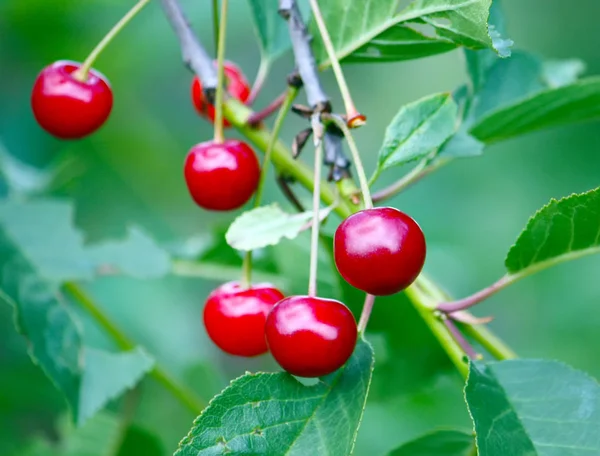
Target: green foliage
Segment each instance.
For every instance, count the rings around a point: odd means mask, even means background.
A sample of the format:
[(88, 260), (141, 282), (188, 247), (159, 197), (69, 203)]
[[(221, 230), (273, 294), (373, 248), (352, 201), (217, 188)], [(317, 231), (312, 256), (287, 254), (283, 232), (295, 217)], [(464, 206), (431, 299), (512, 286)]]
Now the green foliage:
[(345, 366), (334, 373), (322, 378), (315, 386), (305, 386), (286, 373), (264, 374), (247, 374), (235, 380), (219, 395), (214, 398), (207, 409), (197, 418), (191, 431), (182, 441), (175, 456), (186, 456), (206, 454), (257, 454), (279, 456), (283, 454), (326, 454), (332, 456), (346, 456), (351, 453), (365, 405), (374, 362), (372, 349), (366, 341), (360, 339), (354, 353)]
[[(488, 32), (487, 21), (491, 0), (477, 0), (466, 2), (462, 0), (415, 0), (402, 8), (400, 0), (368, 0), (361, 2), (350, 0), (327, 0), (319, 3), (338, 58), (347, 62), (374, 62), (404, 60), (428, 56), (449, 51), (459, 46), (465, 46), (476, 49), (493, 48), (494, 43)], [(318, 61), (328, 66), (327, 54), (321, 40), (316, 38), (314, 49)], [(503, 44), (498, 49), (504, 57), (510, 53)], [(314, 36), (320, 37), (314, 25), (311, 29)]]
[(112, 413), (102, 411), (80, 428), (75, 428), (64, 418), (60, 424), (60, 441), (56, 444), (52, 444), (41, 438), (36, 439), (20, 456), (116, 456), (122, 437), (120, 418)]
[(95, 255), (102, 250), (94, 250), (95, 254), (89, 256), (83, 246), (81, 236), (70, 225), (70, 206), (63, 203), (45, 201), (36, 203), (0, 202), (0, 300), (14, 307), (17, 327), (29, 342), (29, 353), (33, 360), (40, 366), (66, 398), (72, 409), (76, 423), (82, 424), (109, 401), (134, 385), (152, 368), (153, 360), (141, 349), (120, 353), (111, 353), (85, 346), (78, 323), (63, 302), (58, 287), (61, 282), (73, 279), (89, 279), (93, 274), (97, 258), (109, 259), (111, 264), (120, 266), (127, 257), (121, 257), (117, 249), (110, 255)]
[[(248, 251), (277, 244), (282, 238), (293, 239), (312, 221), (313, 211), (308, 211), (297, 214), (289, 214), (285, 212), (275, 203), (245, 212), (232, 223), (225, 236), (227, 243), (235, 249)], [(330, 213), (333, 207), (320, 209), (319, 217), (322, 221)]]
[(399, 166), (414, 160), (422, 158), (434, 151), (444, 143), (454, 133), (456, 121), (457, 107), (449, 94), (436, 94), (419, 100), (402, 107), (387, 128), (383, 144), (379, 152), (378, 167), (375, 174), (375, 178), (383, 171), (394, 166)]
[(154, 278), (164, 276), (170, 269), (170, 261), (168, 256), (154, 241), (137, 229), (131, 227), (128, 239), (89, 246), (84, 245), (83, 236), (72, 226), (73, 210), (71, 203), (60, 200), (42, 200), (23, 202), (10, 200), (0, 203), (0, 224), (6, 233), (35, 265), (45, 279), (53, 283), (58, 283), (71, 280), (91, 280), (97, 272), (107, 269), (111, 272), (118, 272), (140, 278)]
[(267, 2), (260, 0), (248, 0), (255, 29), (261, 48), (262, 56), (267, 62), (271, 62), (285, 53), (291, 46), (286, 22), (282, 20), (278, 12), (278, 5), (276, 1)]
[(531, 455), (549, 456), (555, 455), (574, 456), (600, 453), (600, 444), (597, 431), (600, 427), (600, 385), (586, 374), (554, 361), (534, 360), (511, 360), (486, 365), (479, 363), (471, 363), (469, 378), (465, 390), (466, 400), (474, 422), (480, 456)]
[(507, 270), (512, 274), (524, 274), (547, 267), (551, 265), (586, 255), (600, 252), (600, 187), (588, 192), (580, 194), (575, 194), (560, 200), (553, 200), (537, 212), (529, 221), (526, 227), (510, 250), (505, 261)]
[(495, 111), (479, 120), (471, 130), (473, 135), (484, 142), (491, 142), (503, 140), (530, 132), (567, 123), (576, 122), (600, 118), (600, 78), (587, 78), (573, 84), (555, 89), (546, 90), (512, 105)]
[(438, 430), (422, 436), (401, 446), (401, 447), (389, 453), (389, 456), (470, 456), (474, 454), (475, 444), (473, 435), (465, 432), (453, 430)]

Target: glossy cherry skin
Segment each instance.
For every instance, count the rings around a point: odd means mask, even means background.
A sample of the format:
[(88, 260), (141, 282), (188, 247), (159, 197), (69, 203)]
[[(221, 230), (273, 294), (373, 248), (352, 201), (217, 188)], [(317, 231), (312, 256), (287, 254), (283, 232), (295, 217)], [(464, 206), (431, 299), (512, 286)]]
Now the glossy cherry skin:
[(256, 284), (246, 288), (236, 282), (230, 282), (222, 285), (209, 294), (205, 305), (203, 314), (204, 324), (208, 334), (212, 341), (222, 350), (232, 355), (252, 357), (266, 353), (268, 349), (265, 339), (265, 323), (269, 312), (275, 304), (284, 298), (283, 294), (271, 284), (266, 283)]
[[(231, 62), (226, 61), (224, 64), (224, 71), (227, 83), (226, 84), (228, 94), (243, 103), (247, 101), (251, 92), (250, 84), (239, 67)], [(208, 103), (204, 95), (201, 83), (197, 76), (193, 78), (191, 89), (191, 94), (193, 103), (198, 113), (208, 118), (214, 124), (215, 116), (215, 109), (214, 105)], [(226, 119), (223, 124), (225, 128), (232, 126)]]
[(223, 211), (236, 209), (246, 203), (257, 189), (260, 173), (260, 165), (252, 149), (246, 143), (236, 140), (229, 139), (220, 144), (210, 141), (195, 145), (190, 151), (185, 161), (184, 172), (186, 183), (191, 196), (198, 205), (208, 210)]
[(422, 270), (426, 255), (426, 244), (424, 235), (419, 225), (408, 215), (390, 206), (363, 210), (352, 215), (343, 221), (337, 229), (334, 238), (334, 256), (336, 267), (344, 279), (351, 285), (370, 294), (380, 296), (397, 293), (412, 284)]
[(343, 303), (335, 300), (305, 296), (292, 296), (282, 300), (272, 309), (267, 318), (265, 333), (268, 346), (273, 356), (280, 366), (291, 374), (302, 377), (319, 377), (332, 373), (344, 365), (353, 352), (357, 339), (357, 326), (353, 315)]
[(110, 114), (113, 104), (113, 96), (111, 88), (106, 78), (99, 71), (90, 70), (86, 82), (81, 82), (72, 75), (80, 66), (78, 62), (64, 61), (58, 61), (43, 69), (37, 77), (31, 95), (31, 104), (34, 116), (41, 127), (54, 136), (63, 139), (76, 139), (84, 137), (92, 133), (105, 123)]

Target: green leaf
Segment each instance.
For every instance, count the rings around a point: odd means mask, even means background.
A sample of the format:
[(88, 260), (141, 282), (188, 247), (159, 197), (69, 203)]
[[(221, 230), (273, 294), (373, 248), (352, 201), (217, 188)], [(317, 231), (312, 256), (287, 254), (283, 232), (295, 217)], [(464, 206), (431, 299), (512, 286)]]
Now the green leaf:
[(450, 94), (442, 93), (426, 97), (402, 107), (387, 128), (382, 146), (379, 152), (378, 167), (376, 173), (376, 177), (383, 171), (394, 166), (399, 166), (420, 158), (424, 157), (439, 147), (454, 133), (457, 113), (457, 106)]
[[(488, 33), (487, 21), (491, 0), (414, 0), (402, 9), (400, 0), (367, 0), (359, 2), (352, 0), (327, 0), (319, 3), (338, 58), (347, 62), (360, 61), (387, 61), (417, 58), (449, 51), (459, 46), (464, 46), (480, 49), (493, 47), (492, 39)], [(315, 39), (314, 49), (317, 60), (326, 66), (330, 64), (316, 25), (312, 22), (311, 31)], [(500, 47), (504, 55), (506, 48)]]
[(575, 194), (557, 201), (553, 200), (537, 212), (529, 221), (526, 227), (510, 250), (505, 261), (506, 268), (510, 274), (516, 274), (525, 275), (561, 262), (600, 252), (600, 188), (580, 194)]
[[(293, 239), (310, 223), (314, 213), (310, 211), (292, 215), (285, 212), (275, 203), (270, 205), (253, 209), (242, 214), (231, 224), (225, 236), (228, 244), (235, 249), (248, 251), (279, 243), (282, 238)], [(329, 207), (320, 210), (319, 219), (323, 220), (331, 211), (334, 207)]]
[(108, 266), (123, 274), (142, 279), (147, 279), (163, 277), (170, 271), (171, 263), (169, 255), (161, 248), (152, 239), (137, 228), (130, 228), (126, 239), (118, 241), (112, 241), (89, 247), (86, 252), (96, 267)]
[[(11, 305), (15, 312), (15, 323), (18, 330), (28, 341), (30, 358), (40, 366), (55, 385), (65, 396), (71, 408), (76, 423), (80, 425), (110, 400), (134, 385), (152, 366), (152, 360), (142, 351), (138, 349), (128, 352), (113, 354), (84, 346), (78, 323), (60, 299), (58, 293), (59, 282), (68, 278), (81, 276), (77, 266), (82, 265), (84, 278), (89, 272), (81, 244), (75, 242), (78, 238), (73, 230), (63, 232), (43, 229), (49, 220), (43, 217), (64, 213), (64, 207), (58, 206), (59, 210), (51, 213), (40, 211), (35, 218), (35, 212), (15, 210), (18, 206), (8, 203), (0, 205), (0, 301)], [(66, 244), (54, 245), (60, 241)], [(42, 209), (46, 206), (33, 206)]]
[(465, 432), (453, 430), (439, 430), (427, 434), (405, 444), (389, 453), (389, 456), (470, 456), (473, 454), (475, 443), (473, 435)]
[(564, 124), (596, 119), (600, 119), (600, 77), (590, 77), (569, 85), (554, 89), (545, 90), (525, 99), (488, 114), (482, 118), (469, 131), (480, 140), (489, 143), (506, 139), (541, 129)]
[(60, 440), (57, 444), (53, 444), (39, 437), (31, 443), (27, 449), (20, 453), (20, 456), (114, 456), (116, 450), (122, 439), (120, 421), (116, 415), (108, 412), (104, 412), (97, 415), (83, 426), (79, 428), (75, 428), (65, 419), (59, 423)]
[(544, 456), (587, 456), (600, 453), (600, 441), (597, 436), (600, 425), (600, 387), (596, 381), (584, 373), (558, 362), (542, 360), (511, 360), (487, 364), (472, 363), (465, 391), (466, 399), (475, 427), (479, 456), (533, 455)]
[(366, 342), (360, 339), (354, 353), (345, 366), (312, 386), (304, 386), (288, 373), (271, 373), (247, 374), (233, 381), (220, 395), (216, 396), (196, 420), (190, 432), (182, 441), (176, 456), (194, 456), (230, 453), (234, 454), (289, 455), (311, 455), (346, 456), (351, 454), (364, 408), (374, 363), (372, 347)]
[(139, 347), (129, 351), (118, 353), (112, 353), (102, 350), (85, 347), (84, 352), (84, 362), (81, 367), (82, 371), (81, 383), (79, 389), (79, 404), (76, 423), (80, 424), (84, 422), (102, 408), (106, 403), (122, 394), (126, 390), (132, 389), (153, 366), (155, 361), (143, 350)]
[(270, 62), (282, 55), (290, 49), (291, 45), (286, 21), (282, 19), (278, 12), (278, 2), (274, 1), (254, 0), (248, 0), (256, 33), (259, 39), (263, 58)]
[[(73, 208), (70, 203), (59, 200), (41, 200), (28, 202), (12, 201), (0, 202), (0, 224), (22, 251), (35, 265), (39, 272), (46, 280), (57, 283), (72, 280), (89, 280), (93, 278), (98, 269), (107, 269), (140, 278), (154, 278), (163, 276), (170, 271), (170, 259), (166, 252), (157, 246), (154, 241), (137, 229), (131, 228), (127, 239), (86, 247), (84, 243), (82, 234), (73, 227)], [(50, 232), (52, 241), (48, 242)]]
[(55, 170), (41, 170), (26, 164), (20, 161), (9, 153), (2, 142), (0, 140), (0, 174), (6, 182), (11, 194), (24, 195), (39, 193), (49, 187), (55, 176)]
[(478, 156), (484, 153), (485, 144), (478, 140), (467, 132), (465, 129), (462, 128), (446, 142), (442, 146), (437, 156), (443, 158), (457, 158)]

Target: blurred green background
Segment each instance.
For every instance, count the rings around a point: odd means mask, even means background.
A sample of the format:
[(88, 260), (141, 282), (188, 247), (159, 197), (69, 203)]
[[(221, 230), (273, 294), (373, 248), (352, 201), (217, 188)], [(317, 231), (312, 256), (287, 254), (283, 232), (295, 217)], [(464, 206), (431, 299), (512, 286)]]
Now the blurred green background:
[[(52, 188), (52, 195), (72, 199), (76, 206), (76, 223), (90, 242), (123, 235), (129, 225), (141, 226), (166, 246), (194, 237), (196, 246), (206, 246), (213, 232), (226, 226), (235, 214), (211, 214), (198, 209), (189, 199), (182, 176), (182, 163), (189, 147), (212, 136), (211, 126), (195, 114), (189, 98), (190, 75), (181, 63), (178, 45), (156, 1), (151, 3), (100, 57), (96, 67), (111, 79), (115, 96), (114, 112), (105, 127), (89, 138), (75, 142), (59, 142), (42, 131), (34, 121), (29, 104), (30, 89), (40, 68), (57, 59), (81, 60), (132, 3), (113, 0), (0, 0), (0, 148), (36, 167), (59, 166), (60, 178)], [(425, 271), (458, 298), (495, 281), (503, 272), (504, 255), (529, 217), (550, 199), (598, 187), (600, 171), (600, 125), (589, 123), (545, 131), (493, 146), (481, 157), (456, 161), (390, 202), (418, 219), (428, 238), (429, 252)], [(397, 298), (383, 301), (376, 307), (371, 329), (378, 362), (370, 401), (358, 442), (357, 454), (382, 454), (396, 445), (434, 427), (454, 425), (470, 428), (458, 379), (408, 305)], [(218, 281), (172, 277), (150, 282), (116, 278), (97, 280), (89, 289), (111, 316), (164, 365), (207, 400), (235, 377), (248, 370), (275, 368), (269, 359), (242, 361), (221, 355), (207, 340), (201, 322), (202, 302)], [(597, 355), (600, 287), (598, 258), (587, 258), (540, 273), (495, 296), (475, 311), (479, 315), (494, 315), (492, 326), (523, 357), (557, 358), (600, 377), (600, 359)], [(386, 125), (401, 105), (433, 92), (452, 90), (466, 79), (460, 51), (411, 62), (344, 67), (358, 107), (369, 116), (369, 124), (355, 135), (370, 171), (373, 167)], [(56, 419), (67, 409), (61, 397), (27, 357), (25, 343), (12, 327), (11, 309), (0, 306), (0, 455), (24, 454), (20, 448), (31, 438), (57, 439)], [(516, 46), (550, 58), (581, 58), (587, 65), (587, 74), (600, 74), (600, 55), (595, 34), (600, 5), (596, 0), (579, 0), (576, 6), (560, 0), (504, 0), (509, 32)], [(140, 427), (159, 436), (163, 454), (171, 454), (194, 418), (149, 380), (141, 388), (142, 400), (134, 420)], [(226, 58), (237, 62), (252, 80), (260, 59), (245, 0), (234, 0)], [(182, 1), (201, 39), (212, 50), (210, 1)], [(256, 106), (261, 107), (282, 91), (293, 60), (288, 56), (277, 63)], [(84, 315), (86, 339), (93, 345), (111, 345)], [(305, 123), (290, 116), (281, 136), (288, 142)], [(302, 264), (278, 261), (279, 270), (307, 277)], [(336, 107), (341, 105), (331, 72), (323, 76)], [(267, 199), (284, 202), (271, 179)], [(236, 253), (217, 249), (215, 259), (224, 261)], [(302, 248), (302, 240), (282, 246), (282, 250)], [(388, 171), (379, 186), (399, 175)], [(348, 302), (355, 310), (361, 303)]]

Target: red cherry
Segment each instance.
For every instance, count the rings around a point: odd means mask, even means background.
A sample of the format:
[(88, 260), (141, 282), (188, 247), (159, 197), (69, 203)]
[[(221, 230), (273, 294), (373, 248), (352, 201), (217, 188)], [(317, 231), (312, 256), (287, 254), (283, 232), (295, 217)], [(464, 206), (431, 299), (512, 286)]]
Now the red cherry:
[(360, 211), (345, 219), (337, 228), (334, 239), (334, 256), (337, 269), (346, 281), (351, 285), (370, 294), (381, 296), (397, 293), (412, 284), (422, 270), (426, 255), (426, 246), (424, 234), (418, 224), (409, 216), (395, 208), (382, 207)]
[(210, 140), (196, 145), (190, 150), (185, 162), (184, 173), (189, 192), (196, 203), (206, 209), (220, 211), (236, 209), (248, 201), (257, 188), (260, 174), (260, 165), (252, 149), (246, 143), (236, 140), (229, 139), (220, 144)]
[(303, 377), (319, 377), (332, 373), (343, 365), (350, 357), (356, 344), (357, 336), (357, 326), (353, 315), (347, 307), (339, 301), (307, 296), (294, 296), (283, 299), (272, 309), (267, 318), (265, 333), (268, 346), (273, 356), (280, 366), (291, 374)]
[[(249, 97), (251, 90), (249, 83), (239, 67), (233, 63), (226, 61), (224, 64), (224, 71), (227, 82), (227, 90), (228, 94), (241, 102), (245, 103)], [(192, 99), (194, 105), (199, 114), (209, 118), (212, 123), (214, 123), (215, 117), (215, 109), (214, 105), (208, 103), (204, 95), (202, 86), (198, 77), (194, 77), (192, 83), (191, 91)], [(225, 128), (232, 126), (226, 119), (223, 124)]]
[(283, 294), (271, 284), (266, 283), (256, 284), (246, 288), (235, 282), (230, 282), (222, 285), (210, 293), (206, 302), (203, 315), (205, 327), (210, 338), (221, 350), (233, 355), (251, 357), (263, 354), (268, 351), (265, 339), (265, 323), (268, 313), (275, 304), (284, 298)]
[(75, 139), (84, 137), (96, 131), (108, 119), (113, 103), (113, 96), (111, 88), (105, 76), (92, 68), (88, 73), (87, 80), (83, 82), (75, 78), (73, 73), (80, 67), (80, 63), (68, 61), (58, 61), (43, 69), (36, 79), (31, 96), (31, 103), (34, 115), (39, 125), (52, 135), (62, 139)]

